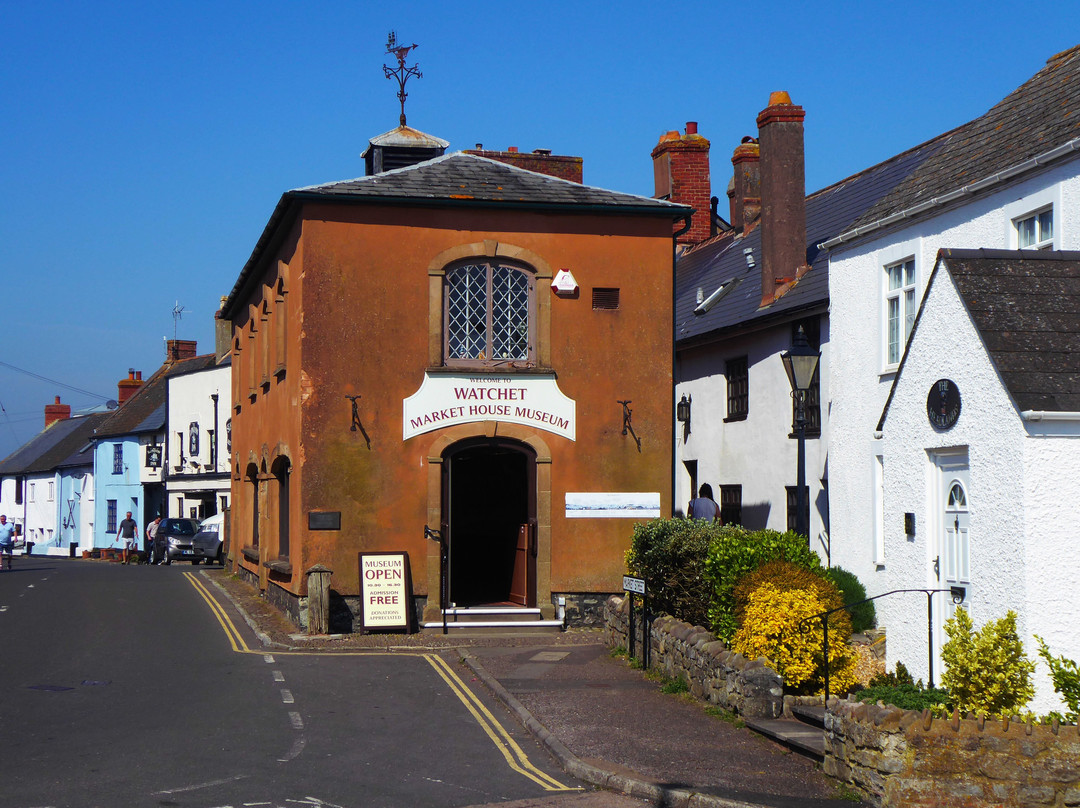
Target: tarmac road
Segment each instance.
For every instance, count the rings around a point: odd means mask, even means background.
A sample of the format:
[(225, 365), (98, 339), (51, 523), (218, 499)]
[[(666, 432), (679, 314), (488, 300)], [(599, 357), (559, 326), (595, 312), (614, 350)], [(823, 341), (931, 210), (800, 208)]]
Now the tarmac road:
[(228, 603), (220, 602), (188, 565), (153, 567), (42, 557), (16, 557), (14, 570), (0, 575), (0, 807), (186, 806), (205, 808), (232, 806), (461, 806), (486, 804), (620, 808), (643, 803), (611, 794), (597, 794), (567, 776), (454, 657), (428, 653), (318, 655), (262, 649)]

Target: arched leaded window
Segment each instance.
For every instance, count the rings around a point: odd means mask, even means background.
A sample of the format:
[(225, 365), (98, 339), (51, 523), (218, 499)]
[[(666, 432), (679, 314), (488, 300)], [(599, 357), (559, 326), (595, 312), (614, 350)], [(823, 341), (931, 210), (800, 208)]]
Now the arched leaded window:
[(476, 366), (532, 366), (535, 362), (535, 276), (526, 270), (506, 263), (487, 261), (473, 261), (447, 269), (444, 286), (444, 360), (447, 365)]

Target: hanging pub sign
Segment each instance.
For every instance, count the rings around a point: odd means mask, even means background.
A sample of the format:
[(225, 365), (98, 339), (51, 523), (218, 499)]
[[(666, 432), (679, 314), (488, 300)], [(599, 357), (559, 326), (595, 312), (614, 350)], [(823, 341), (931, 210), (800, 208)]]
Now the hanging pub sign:
[(457, 424), (486, 421), (498, 421), (522, 424), (551, 432), (576, 441), (576, 402), (565, 396), (559, 388), (554, 375), (498, 375), (455, 373), (426, 374), (419, 390), (403, 402), (404, 415), (403, 439)]
[(413, 627), (411, 602), (412, 584), (408, 554), (404, 552), (359, 553), (360, 588), (362, 633), (401, 629), (411, 631)]

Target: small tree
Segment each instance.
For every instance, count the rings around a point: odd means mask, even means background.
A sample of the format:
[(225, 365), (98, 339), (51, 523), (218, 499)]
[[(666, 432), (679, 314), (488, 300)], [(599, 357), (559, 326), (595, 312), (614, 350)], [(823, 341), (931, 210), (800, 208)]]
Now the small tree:
[(1031, 679), (1035, 664), (1027, 658), (1016, 629), (1016, 614), (1010, 610), (1003, 618), (988, 622), (976, 633), (966, 609), (957, 607), (955, 615), (946, 622), (945, 631), (949, 638), (942, 648), (942, 656), (946, 669), (942, 676), (942, 684), (949, 692), (954, 706), (962, 712), (970, 711), (990, 716), (1017, 714), (1035, 694)]

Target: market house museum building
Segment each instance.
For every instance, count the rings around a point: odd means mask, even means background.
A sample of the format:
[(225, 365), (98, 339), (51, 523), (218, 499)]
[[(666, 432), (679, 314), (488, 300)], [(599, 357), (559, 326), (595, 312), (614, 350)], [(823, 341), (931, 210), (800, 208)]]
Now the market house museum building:
[[(416, 610), (426, 622), (441, 621), (444, 605), (462, 611), (500, 608), (551, 621), (561, 596), (571, 604), (620, 589), (633, 520), (671, 514), (673, 232), (683, 227), (691, 209), (664, 201), (602, 190), (580, 184), (580, 160), (543, 153), (483, 152), (444, 154), (445, 142), (404, 126), (370, 141), (365, 177), (285, 192), (222, 309), (232, 326), (232, 499), (231, 562), (299, 623), (306, 624), (307, 571), (320, 564), (332, 571), (331, 589), (359, 614), (359, 553), (407, 553)], [(446, 604), (441, 602), (440, 543), (425, 536), (442, 536), (447, 546)]]

